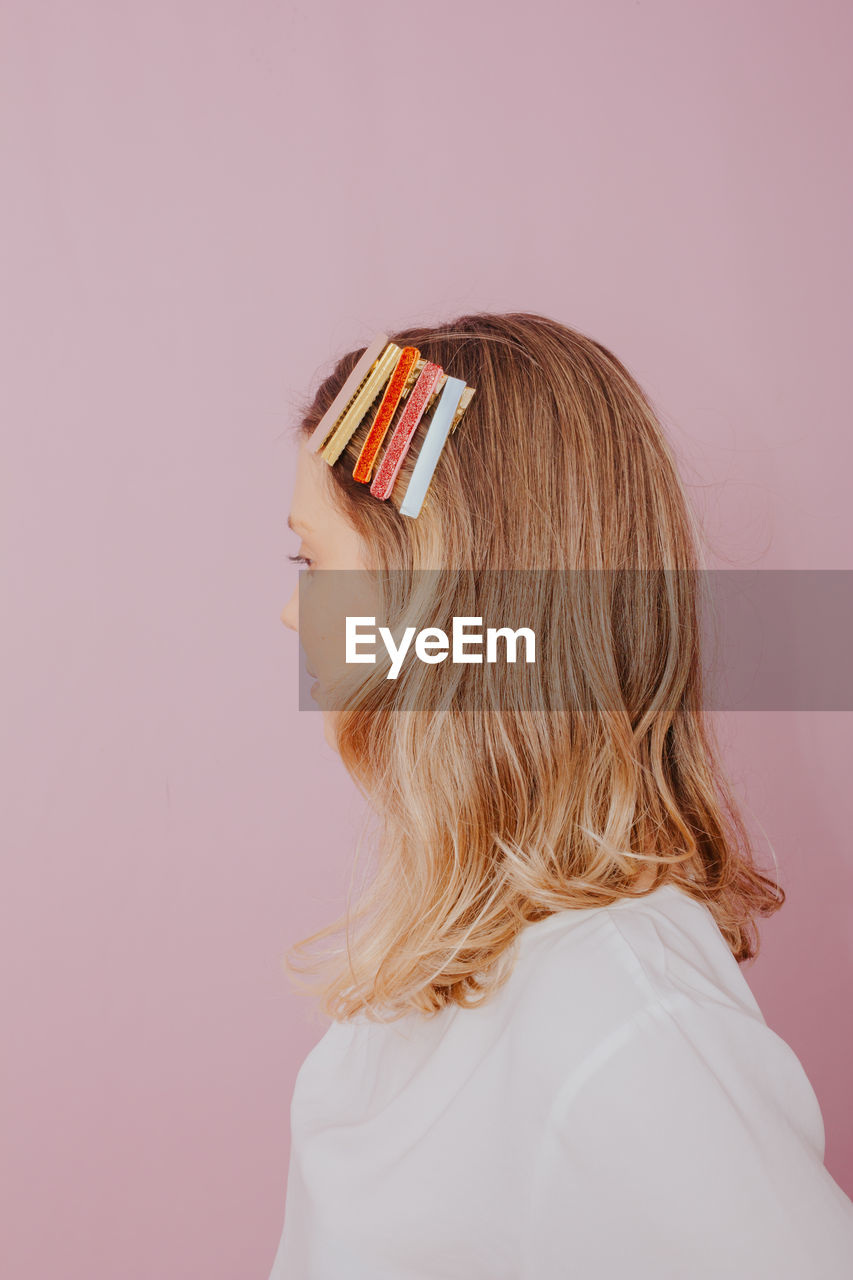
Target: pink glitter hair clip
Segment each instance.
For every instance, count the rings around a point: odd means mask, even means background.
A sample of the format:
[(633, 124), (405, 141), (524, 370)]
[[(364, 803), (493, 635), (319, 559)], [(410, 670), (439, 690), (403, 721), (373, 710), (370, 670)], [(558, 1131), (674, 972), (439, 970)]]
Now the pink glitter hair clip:
[[(419, 514), (446, 439), (457, 427), (476, 390), (457, 378), (450, 378), (440, 366), (423, 358), (416, 347), (399, 347), (384, 334), (378, 334), (364, 352), (308, 441), (308, 448), (319, 453), (330, 466), (335, 464), (381, 392), (382, 394), (353, 470), (354, 479), (370, 486), (370, 494), (382, 501), (389, 497), (421, 422), (435, 405), (400, 511), (412, 519)], [(371, 483), (375, 461), (387, 436), (388, 444)]]

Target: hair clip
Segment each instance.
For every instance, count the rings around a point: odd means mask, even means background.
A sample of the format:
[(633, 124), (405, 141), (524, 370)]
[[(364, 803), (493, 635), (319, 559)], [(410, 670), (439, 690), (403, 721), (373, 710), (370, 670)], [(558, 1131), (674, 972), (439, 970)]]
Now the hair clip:
[(370, 373), (373, 366), (389, 342), (387, 335), (379, 334), (367, 348), (348, 377), (332, 404), (323, 416), (307, 442), (307, 447), (314, 452), (319, 451), (335, 425)]
[(380, 499), (387, 500), (410, 445), (419, 422), (435, 394), (446, 380), (446, 376), (440, 366), (427, 361), (412, 391), (405, 408), (393, 432), (379, 468), (370, 488), (371, 494)]
[(353, 478), (362, 483), (369, 483), (375, 460), (400, 401), (414, 383), (414, 373), (427, 362), (420, 359), (420, 353), (417, 348), (409, 346), (402, 349), (391, 377), (361, 450), (353, 471)]
[[(401, 515), (417, 517), (449, 434), (454, 432), (476, 391), (461, 379), (448, 376), (439, 365), (424, 358), (414, 346), (400, 347), (379, 333), (367, 347), (308, 440), (308, 448), (319, 453), (330, 466), (337, 461), (381, 391), (383, 393), (353, 469), (354, 480), (370, 485), (370, 493), (380, 500), (388, 499), (422, 418), (438, 398), (400, 508)], [(390, 438), (375, 476), (371, 479), (376, 459), (390, 429)], [(392, 429), (395, 414), (405, 400), (401, 414)]]
[(343, 414), (322, 450), (323, 456), (330, 465), (334, 464), (362, 421), (367, 410), (390, 378), (401, 351), (400, 347), (390, 342), (362, 384)]
[[(461, 417), (459, 407), (466, 390), (465, 380), (453, 377), (448, 377), (424, 438), (401, 505), (399, 509), (401, 514), (413, 518), (418, 516), (446, 439)], [(473, 395), (473, 389), (467, 389), (471, 392), (462, 411)]]

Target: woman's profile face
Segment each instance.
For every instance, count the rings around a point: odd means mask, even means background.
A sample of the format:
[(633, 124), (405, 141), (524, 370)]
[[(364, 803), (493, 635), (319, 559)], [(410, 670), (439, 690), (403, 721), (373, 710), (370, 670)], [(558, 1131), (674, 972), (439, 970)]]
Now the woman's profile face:
[[(306, 570), (365, 570), (369, 568), (363, 540), (335, 503), (327, 464), (321, 456), (311, 451), (301, 441), (288, 525), (301, 540), (295, 558)], [(304, 619), (301, 628), (299, 614), (299, 583), (279, 616), (285, 626), (299, 634), (308, 670), (318, 681), (313, 690), (327, 686), (340, 674), (340, 654), (339, 637), (322, 626), (323, 608), (319, 607), (310, 611), (310, 619)], [(323, 710), (324, 730), (327, 741), (334, 746), (331, 724), (332, 711)], [(330, 583), (342, 580), (328, 579)]]

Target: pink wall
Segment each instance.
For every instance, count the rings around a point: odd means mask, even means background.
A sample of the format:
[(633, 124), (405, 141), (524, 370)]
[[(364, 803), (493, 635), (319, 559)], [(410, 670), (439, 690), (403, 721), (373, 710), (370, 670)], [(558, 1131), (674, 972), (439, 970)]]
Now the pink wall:
[[(600, 338), (628, 363), (661, 407), (723, 565), (852, 568), (848, 374), (851, 343), (850, 6), (662, 0), (504, 4), (441, 0), (430, 5), (163, 0), (135, 5), (6, 1), (0, 16), (4, 195), (2, 236), (6, 561), (3, 921), (2, 1171), (5, 1236), (0, 1271), (19, 1280), (267, 1277), (284, 1205), (290, 1092), (299, 1062), (321, 1032), (278, 968), (283, 950), (342, 904), (358, 804), (314, 717), (296, 712), (296, 645), (277, 618), (292, 585), (287, 530), (293, 405), (324, 364), (381, 328), (478, 309), (538, 309)], [(799, 1052), (824, 1108), (829, 1169), (853, 1195), (851, 973), (850, 716), (772, 713), (726, 717), (731, 771), (778, 860), (790, 905), (765, 928), (763, 954), (747, 973), (769, 1021)]]

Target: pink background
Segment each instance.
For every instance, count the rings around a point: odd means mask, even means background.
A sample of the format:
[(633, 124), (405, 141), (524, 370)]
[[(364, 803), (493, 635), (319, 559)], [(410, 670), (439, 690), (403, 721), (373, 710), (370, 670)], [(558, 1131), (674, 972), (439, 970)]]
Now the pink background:
[[(660, 407), (721, 566), (851, 569), (849, 374), (851, 341), (849, 5), (614, 0), (608, 3), (275, 3), (268, 1), (43, 4), (7, 0), (0, 17), (4, 198), (2, 237), (5, 576), (2, 947), (2, 1181), (5, 1228), (0, 1271), (19, 1280), (266, 1279), (278, 1241), (284, 1204), (290, 1093), (300, 1060), (323, 1031), (278, 967), (285, 948), (343, 904), (359, 801), (322, 737), (320, 717), (296, 712), (296, 644), (278, 620), (296, 572), (286, 563), (294, 404), (336, 356), (379, 330), (485, 308), (541, 310), (604, 341), (630, 366)], [(762, 957), (745, 971), (770, 1023), (798, 1052), (824, 1108), (829, 1170), (853, 1194), (850, 787), (851, 718), (842, 713), (727, 716), (727, 759), (767, 858), (774, 849), (790, 904), (764, 928)]]

